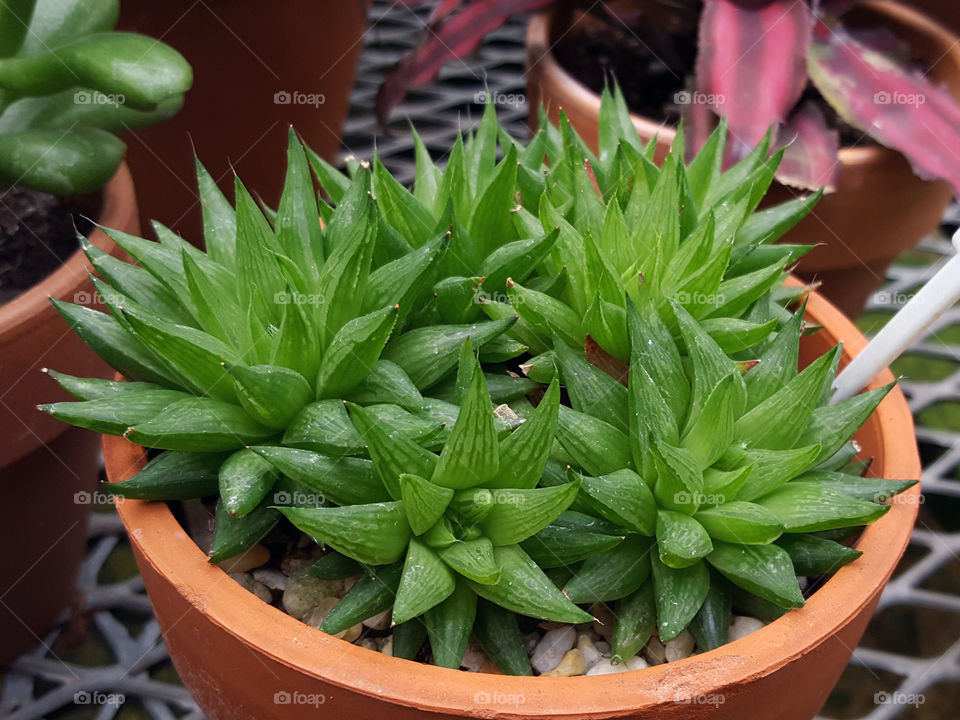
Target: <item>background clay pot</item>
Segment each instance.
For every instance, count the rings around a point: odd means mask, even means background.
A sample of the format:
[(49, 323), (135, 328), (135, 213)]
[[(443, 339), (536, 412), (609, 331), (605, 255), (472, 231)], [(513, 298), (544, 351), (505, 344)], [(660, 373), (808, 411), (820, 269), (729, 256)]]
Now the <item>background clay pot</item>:
[[(71, 598), (76, 574), (86, 546), (86, 523), (100, 467), (99, 439), (95, 433), (75, 429), (35, 410), (38, 403), (69, 399), (40, 369), (47, 366), (72, 375), (109, 377), (113, 372), (67, 326), (48, 301), (52, 297), (95, 307), (96, 297), (87, 273), (92, 269), (79, 249), (49, 277), (0, 308), (0, 425), (4, 430), (4, 442), (0, 443), (0, 498), (5, 511), (0, 535), (0, 611), (0, 666), (35, 644)], [(104, 187), (100, 224), (135, 234), (139, 232), (136, 197), (128, 166), (122, 164), (113, 179)], [(122, 252), (103, 232), (96, 228), (89, 237), (93, 244), (112, 255), (121, 256)]]
[[(807, 218), (783, 238), (783, 242), (819, 245), (799, 262), (798, 276), (823, 281), (822, 292), (850, 317), (859, 315), (873, 290), (882, 282), (894, 257), (937, 228), (953, 195), (949, 185), (943, 181), (927, 182), (915, 176), (903, 155), (882, 146), (840, 149), (841, 170), (836, 192), (823, 197)], [(562, 107), (576, 128), (589, 142), (596, 143), (600, 97), (568, 74), (550, 51), (552, 41), (551, 14), (532, 17), (527, 36), (528, 62), (528, 103), (532, 109), (544, 104), (553, 119)], [(929, 78), (944, 85), (960, 100), (960, 40), (936, 22), (909, 7), (889, 2), (866, 2), (851, 15), (856, 22), (887, 25), (910, 46), (913, 53), (931, 66)], [(674, 127), (634, 114), (633, 122), (645, 142), (658, 136), (656, 158), (659, 163), (666, 155), (675, 135)], [(802, 193), (774, 182), (764, 202), (782, 202)], [(531, 124), (536, 126), (536, 112), (531, 110)]]
[[(247, 187), (275, 208), (282, 187), (287, 130), (292, 124), (311, 148), (332, 161), (340, 148), (341, 131), (347, 112), (366, 21), (364, 1), (250, 0), (128, 0), (123, 3), (119, 28), (160, 38), (183, 54), (193, 67), (195, 80), (181, 112), (170, 120), (127, 137), (128, 158), (140, 196), (141, 224), (146, 230), (149, 219), (159, 220), (198, 245), (201, 241), (201, 208), (196, 196), (193, 148), (228, 197), (232, 197), (234, 168)], [(312, 94), (317, 105), (306, 102)]]
[[(821, 706), (847, 663), (873, 612), (882, 589), (907, 544), (919, 504), (919, 486), (904, 494), (890, 512), (864, 532), (857, 545), (864, 556), (841, 570), (800, 608), (741, 640), (679, 662), (621, 674), (567, 678), (524, 678), (460, 672), (396, 659), (341, 641), (311, 628), (253, 596), (213, 565), (182, 529), (165, 503), (126, 502), (117, 507), (131, 538), (137, 562), (177, 670), (210, 720), (260, 720), (265, 717), (316, 718), (318, 713), (344, 719), (387, 717), (394, 719), (474, 717), (546, 718), (655, 718), (659, 720), (689, 720), (748, 717), (752, 720), (809, 720)], [(917, 479), (921, 474), (910, 409), (898, 388), (887, 396), (857, 437), (878, 476)], [(845, 363), (865, 346), (865, 339), (839, 311), (816, 294), (807, 305), (810, 319), (825, 329), (803, 340), (803, 362), (808, 362), (842, 339)], [(103, 438), (109, 481), (126, 480), (145, 464), (145, 451), (120, 437)], [(871, 388), (893, 380), (889, 371), (883, 371)]]

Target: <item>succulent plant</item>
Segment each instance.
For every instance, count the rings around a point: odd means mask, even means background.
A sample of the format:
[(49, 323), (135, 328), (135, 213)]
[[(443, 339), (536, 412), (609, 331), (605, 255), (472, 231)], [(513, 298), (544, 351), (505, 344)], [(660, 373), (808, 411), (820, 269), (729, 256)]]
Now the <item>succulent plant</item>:
[(19, 185), (62, 196), (98, 190), (110, 179), (124, 157), (125, 145), (115, 134), (157, 123), (177, 113), (192, 82), (192, 71), (184, 58), (169, 46), (143, 35), (113, 31), (119, 12), (119, 0), (13, 0), (0, 7), (0, 186)]
[[(587, 337), (622, 362), (627, 359), (625, 303), (642, 269), (661, 314), (669, 315), (668, 296), (681, 303), (729, 353), (744, 352), (790, 315), (783, 307), (793, 292), (780, 289), (786, 268), (811, 248), (774, 242), (803, 218), (821, 196), (817, 193), (756, 211), (781, 162), (783, 149), (772, 153), (769, 134), (743, 161), (724, 172), (726, 133), (718, 127), (697, 157), (686, 165), (682, 129), (661, 170), (653, 162), (654, 143), (644, 145), (632, 123), (622, 94), (615, 88), (602, 94), (598, 153), (594, 154), (561, 113), (558, 127), (552, 127), (541, 112), (541, 130), (524, 146), (498, 126), (494, 105), (488, 104), (475, 133), (455, 142), (445, 169), (438, 169), (417, 137), (417, 172), (412, 191), (373, 179), (384, 206), (384, 219), (410, 242), (427, 228), (452, 226), (453, 235), (430, 307), (438, 308), (432, 317), (454, 314), (461, 323), (486, 315), (497, 320), (520, 314), (509, 336), (538, 357), (528, 365), (542, 382), (552, 378), (552, 338), (555, 333), (579, 347)], [(348, 177), (317, 158), (315, 167), (325, 188), (340, 192)]]
[[(290, 133), (286, 182), (277, 211), (261, 210), (238, 179), (232, 206), (198, 162), (206, 253), (156, 223), (157, 243), (104, 229), (140, 266), (114, 259), (82, 240), (99, 278), (93, 281), (110, 313), (53, 301), (73, 329), (129, 381), (118, 382), (50, 374), (78, 400), (40, 407), (59, 419), (161, 450), (130, 480), (105, 486), (113, 494), (145, 500), (217, 499), (210, 561), (234, 558), (287, 520), (327, 548), (310, 572), (317, 577), (361, 577), (324, 619), (322, 629), (335, 634), (389, 609), (394, 622), (394, 656), (412, 658), (429, 635), (434, 663), (458, 668), (471, 632), (505, 673), (530, 674), (517, 616), (572, 623), (588, 622), (593, 603), (618, 602), (613, 648), (619, 658), (642, 645), (655, 627), (665, 640), (689, 627), (705, 649), (722, 643), (732, 601), (771, 616), (803, 603), (794, 573), (825, 574), (858, 556), (821, 533), (870, 523), (887, 509), (868, 500), (897, 493), (912, 483), (858, 480), (850, 438), (884, 395), (878, 390), (836, 405), (827, 405), (838, 349), (798, 372), (796, 354), (804, 320), (786, 306), (797, 293), (778, 289), (785, 265), (798, 249), (764, 244), (808, 209), (806, 200), (751, 215), (776, 167), (763, 146), (741, 165), (721, 174), (722, 134), (688, 168), (675, 156), (657, 171), (628, 127), (621, 97), (605, 95), (604, 144), (593, 158), (566, 123), (522, 146), (504, 134), (490, 108), (475, 134), (457, 141), (443, 173), (418, 143), (418, 179), (409, 193), (380, 164), (353, 161), (343, 175), (311, 153)], [(542, 383), (504, 371), (528, 358), (528, 350), (551, 356), (533, 373)], [(310, 166), (335, 205), (317, 197)], [(480, 294), (489, 282), (503, 298)]]
[[(572, 568), (563, 584), (565, 594), (576, 603), (617, 601), (613, 656), (628, 659), (648, 640), (654, 617), (661, 641), (668, 641), (689, 627), (701, 649), (711, 649), (725, 643), (732, 601), (765, 618), (804, 604), (796, 575), (828, 573), (857, 558), (859, 553), (830, 539), (839, 530), (870, 524), (890, 509), (879, 503), (915, 484), (911, 481), (861, 479), (862, 464), (850, 462), (857, 452), (850, 439), (893, 385), (873, 390), (836, 404), (828, 404), (840, 354), (839, 345), (798, 372), (803, 309), (762, 344), (756, 362), (738, 363), (731, 359), (681, 303), (671, 302), (675, 321), (669, 326), (655, 309), (651, 289), (641, 280), (637, 304), (627, 303), (631, 360), (617, 382), (558, 337), (556, 355), (571, 407), (560, 407), (557, 436), (568, 457), (568, 476), (582, 488), (573, 508), (596, 515), (630, 532), (625, 542)], [(531, 556), (542, 565), (551, 566), (550, 557), (535, 551)], [(562, 483), (559, 467), (544, 475)], [(555, 559), (567, 564), (561, 547)], [(637, 546), (627, 550), (632, 536)]]

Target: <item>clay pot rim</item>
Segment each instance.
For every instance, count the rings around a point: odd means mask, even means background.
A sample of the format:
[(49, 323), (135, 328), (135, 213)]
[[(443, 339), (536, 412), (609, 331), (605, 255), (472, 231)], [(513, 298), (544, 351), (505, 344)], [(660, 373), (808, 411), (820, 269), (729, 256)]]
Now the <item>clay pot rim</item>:
[[(865, 530), (857, 546), (864, 554), (858, 561), (841, 569), (800, 608), (746, 637), (709, 652), (677, 662), (628, 673), (574, 678), (530, 678), (463, 672), (397, 659), (333, 638), (262, 602), (208, 562), (204, 554), (177, 522), (166, 503), (119, 502), (118, 511), (142, 559), (209, 620), (242, 640), (252, 653), (261, 653), (304, 674), (396, 704), (455, 714), (473, 714), (483, 698), (516, 696), (524, 700), (519, 707), (488, 706), (497, 717), (568, 716), (598, 718), (672, 702), (677, 698), (708, 695), (776, 671), (823, 642), (854, 620), (890, 577), (909, 539), (919, 505), (919, 484), (877, 522)], [(885, 477), (919, 479), (921, 468), (914, 438), (912, 417), (902, 391), (898, 387), (886, 397), (868, 423), (884, 451), (879, 463)], [(806, 310), (822, 326), (830, 343), (843, 339), (845, 362), (865, 347), (866, 340), (849, 320), (820, 295), (812, 294)], [(109, 479), (113, 482), (129, 478), (146, 460), (143, 450), (120, 437), (104, 436), (104, 451)], [(894, 380), (890, 370), (884, 370), (869, 387), (877, 387)], [(583, 698), (589, 698), (590, 708), (583, 707)]]
[[(0, 344), (9, 343), (49, 308), (50, 298), (71, 300), (82, 285), (88, 281), (88, 272), (93, 270), (82, 251), (79, 247), (57, 269), (31, 288), (0, 307)], [(107, 227), (122, 227), (131, 207), (135, 207), (135, 191), (130, 170), (124, 161), (101, 191), (102, 203), (97, 224)], [(114, 242), (96, 225), (88, 237), (91, 243), (113, 256), (117, 250)]]
[[(550, 36), (552, 12), (535, 14), (529, 21), (526, 42), (530, 59), (541, 65), (543, 76), (553, 78), (553, 82), (564, 88), (574, 104), (589, 109), (591, 113), (600, 113), (600, 96), (584, 85), (560, 65), (551, 49)], [(953, 34), (930, 16), (906, 5), (878, 0), (869, 0), (857, 7), (858, 11), (867, 11), (886, 16), (896, 23), (910, 27), (917, 32), (930, 36), (937, 47), (948, 48), (936, 62), (938, 63), (947, 55), (953, 55), (958, 66), (960, 66), (960, 49)], [(849, 166), (868, 166), (886, 161), (893, 155), (900, 155), (899, 151), (880, 145), (859, 147), (841, 147), (838, 154), (841, 164)], [(676, 136), (676, 128), (666, 121), (659, 122), (649, 117), (630, 112), (630, 116), (641, 137), (652, 137), (656, 135), (671, 144)]]

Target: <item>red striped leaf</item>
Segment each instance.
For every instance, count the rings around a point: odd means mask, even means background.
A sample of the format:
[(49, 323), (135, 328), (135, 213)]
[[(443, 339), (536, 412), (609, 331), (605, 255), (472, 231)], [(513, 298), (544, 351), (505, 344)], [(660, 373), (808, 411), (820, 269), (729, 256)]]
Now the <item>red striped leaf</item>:
[(904, 154), (917, 174), (924, 179), (942, 178), (950, 182), (955, 192), (960, 193), (960, 108), (946, 90), (935, 85), (919, 72), (904, 66), (889, 55), (867, 46), (840, 27), (830, 27), (819, 21), (814, 31), (814, 40), (809, 59), (809, 74), (816, 87), (846, 122), (865, 131), (877, 141)]
[(780, 138), (787, 147), (777, 173), (777, 179), (784, 184), (811, 190), (823, 188), (828, 192), (835, 190), (840, 168), (839, 157), (839, 133), (834, 129), (829, 128), (821, 110), (812, 103), (806, 103), (794, 112), (780, 133)]
[(696, 72), (699, 95), (718, 115), (727, 115), (731, 138), (728, 148), (731, 162), (742, 159), (763, 137), (770, 127), (784, 122), (799, 99), (807, 82), (806, 57), (811, 41), (814, 16), (807, 4), (796, 0), (771, 0), (765, 3), (741, 0), (706, 0), (700, 23), (699, 53)]

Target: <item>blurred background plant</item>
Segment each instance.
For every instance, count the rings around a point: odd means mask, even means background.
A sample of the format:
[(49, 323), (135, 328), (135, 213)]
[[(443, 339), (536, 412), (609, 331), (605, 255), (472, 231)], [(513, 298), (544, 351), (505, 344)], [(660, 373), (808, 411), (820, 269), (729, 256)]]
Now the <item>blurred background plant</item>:
[(115, 134), (150, 125), (175, 115), (192, 83), (192, 70), (183, 57), (166, 44), (140, 34), (113, 32), (119, 13), (118, 0), (11, 0), (0, 5), (0, 184), (22, 186), (63, 196), (99, 190), (113, 175), (124, 158), (125, 144)]

